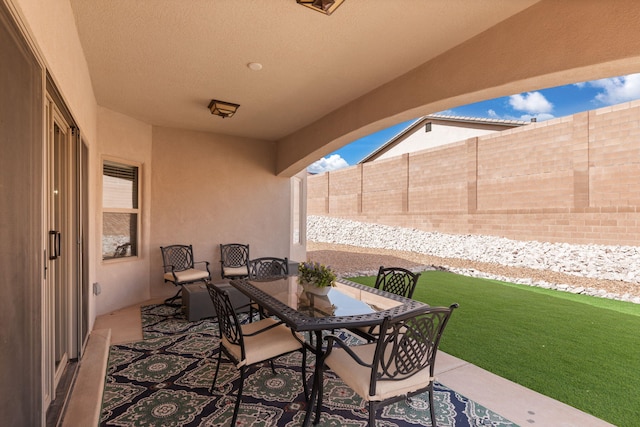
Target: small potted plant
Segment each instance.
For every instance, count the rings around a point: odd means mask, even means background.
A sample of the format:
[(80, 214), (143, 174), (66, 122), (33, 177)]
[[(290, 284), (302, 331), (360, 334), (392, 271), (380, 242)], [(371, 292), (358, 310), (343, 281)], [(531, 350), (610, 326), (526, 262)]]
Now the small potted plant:
[(324, 265), (317, 262), (316, 263), (310, 261), (299, 264), (298, 270), (299, 274), (299, 282), (307, 292), (313, 293), (319, 295), (326, 295), (330, 290), (332, 286), (335, 286), (334, 282), (337, 277), (330, 267)]

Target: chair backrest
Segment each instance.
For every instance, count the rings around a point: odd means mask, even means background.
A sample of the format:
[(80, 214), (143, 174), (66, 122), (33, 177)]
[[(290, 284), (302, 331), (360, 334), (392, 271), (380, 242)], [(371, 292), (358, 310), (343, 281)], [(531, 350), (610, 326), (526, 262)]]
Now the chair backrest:
[(419, 311), (391, 318), (386, 318), (381, 327), (381, 334), (377, 343), (375, 353), (370, 382), (370, 395), (376, 395), (376, 382), (381, 381), (398, 381), (406, 379), (421, 372), (426, 375), (425, 369), (429, 369), (429, 376), (433, 378), (435, 360), (439, 343), (445, 328), (454, 309), (458, 307), (458, 304), (453, 304), (449, 307), (427, 307)]
[(160, 247), (162, 254), (164, 271), (165, 273), (173, 271), (183, 271), (194, 267), (193, 249), (191, 245), (172, 245), (164, 247)]
[(387, 268), (380, 266), (375, 285), (376, 288), (408, 298), (412, 298), (418, 280), (421, 274), (419, 273), (414, 273), (406, 269), (398, 267), (389, 267)]
[(113, 257), (115, 258), (127, 256), (128, 252), (129, 251), (131, 247), (131, 243), (127, 242), (116, 247)]
[(229, 244), (220, 244), (221, 262), (223, 267), (231, 267), (233, 268), (242, 267), (246, 265), (249, 258), (249, 245), (234, 243)]
[(272, 279), (283, 278), (289, 276), (288, 258), (263, 257), (248, 261), (249, 279), (251, 280)]
[(227, 290), (221, 288), (211, 283), (207, 283), (207, 288), (215, 310), (219, 326), (220, 338), (224, 337), (230, 344), (240, 346), (241, 350), (241, 360), (245, 359), (245, 352), (242, 331), (240, 324), (232, 304)]

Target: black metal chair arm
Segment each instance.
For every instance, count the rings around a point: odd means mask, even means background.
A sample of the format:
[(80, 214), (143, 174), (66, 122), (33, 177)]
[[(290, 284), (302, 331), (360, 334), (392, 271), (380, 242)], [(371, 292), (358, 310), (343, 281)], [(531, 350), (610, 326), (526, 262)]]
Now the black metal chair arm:
[(196, 261), (198, 262), (194, 262), (194, 267), (197, 264), (205, 264), (205, 267), (207, 271), (209, 271), (209, 267), (210, 263), (209, 261)]
[(247, 337), (251, 336), (255, 336), (260, 334), (266, 331), (274, 328), (284, 323), (283, 321), (279, 321), (274, 323), (273, 323), (264, 328), (258, 330), (251, 333), (243, 333), (243, 336)]
[(289, 328), (292, 335), (303, 347), (307, 347), (309, 345), (305, 340), (300, 338), (300, 335), (293, 330), (294, 329)]
[(164, 268), (165, 273), (170, 273), (173, 275), (175, 283), (176, 282), (178, 282), (178, 278), (175, 273), (176, 273), (176, 266), (172, 265), (165, 265)]
[(373, 364), (364, 362), (358, 355), (354, 353), (350, 346), (337, 336), (332, 334), (327, 335), (323, 339), (327, 341), (327, 350), (324, 355), (323, 360), (327, 358), (333, 349), (334, 343), (340, 347), (359, 364), (363, 366), (371, 368)]
[(165, 273), (171, 272), (173, 273), (176, 267), (174, 265), (170, 264), (166, 264), (163, 266)]

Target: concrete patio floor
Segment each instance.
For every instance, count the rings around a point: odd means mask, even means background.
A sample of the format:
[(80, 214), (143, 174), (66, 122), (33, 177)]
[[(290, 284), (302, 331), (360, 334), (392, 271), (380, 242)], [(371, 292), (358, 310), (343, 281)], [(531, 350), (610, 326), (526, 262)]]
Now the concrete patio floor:
[[(556, 427), (589, 427), (612, 426), (611, 424), (557, 401), (495, 375), (474, 365), (440, 351), (436, 363), (436, 379), (444, 385), (521, 426)], [(82, 426), (98, 426), (99, 420), (109, 346), (141, 340), (142, 332), (140, 306), (163, 302), (160, 300), (150, 300), (98, 317), (91, 334), (63, 420), (63, 426), (73, 427)]]

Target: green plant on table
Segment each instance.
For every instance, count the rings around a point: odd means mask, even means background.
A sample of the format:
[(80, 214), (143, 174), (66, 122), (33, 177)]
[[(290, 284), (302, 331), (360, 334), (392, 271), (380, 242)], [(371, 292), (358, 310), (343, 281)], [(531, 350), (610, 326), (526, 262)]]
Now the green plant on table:
[(299, 264), (298, 270), (299, 274), (299, 282), (302, 284), (306, 283), (313, 284), (318, 287), (335, 286), (334, 282), (336, 278), (336, 274), (332, 271), (330, 267), (324, 265), (317, 262), (308, 261), (303, 263)]

